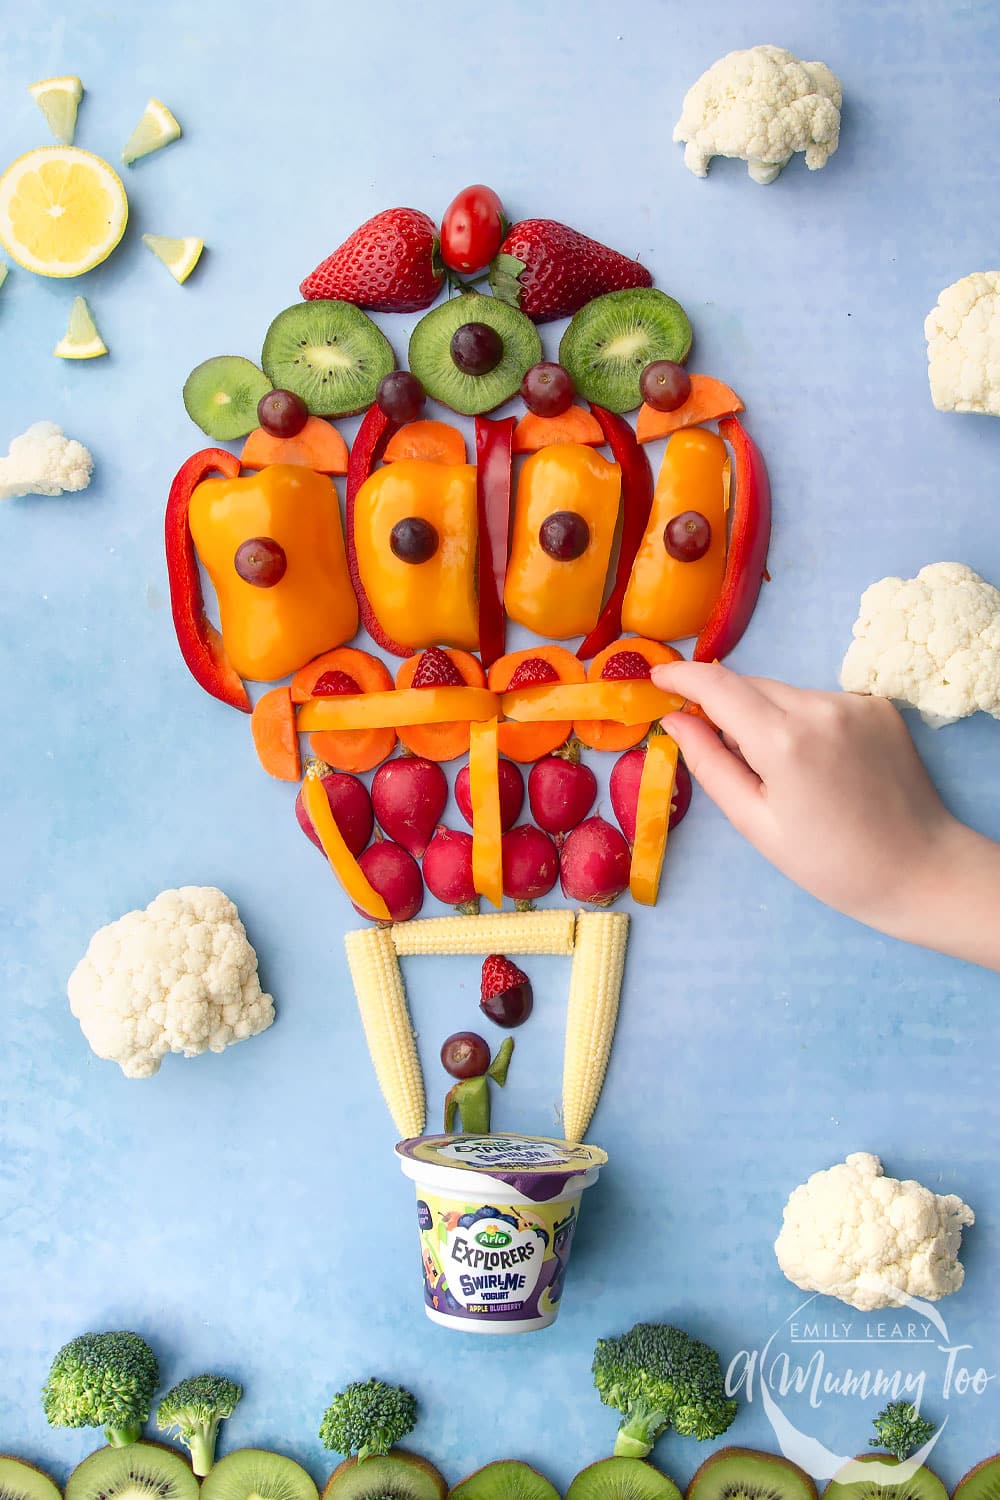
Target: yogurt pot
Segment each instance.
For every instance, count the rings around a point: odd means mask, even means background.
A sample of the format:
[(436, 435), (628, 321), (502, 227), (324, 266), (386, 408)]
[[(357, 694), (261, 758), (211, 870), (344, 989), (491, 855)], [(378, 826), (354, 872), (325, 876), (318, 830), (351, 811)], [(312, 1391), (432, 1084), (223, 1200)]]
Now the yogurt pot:
[(405, 1175), (414, 1182), (423, 1271), (425, 1310), (431, 1320), (447, 1327), (483, 1334), (524, 1333), (550, 1325), (557, 1318), (583, 1191), (595, 1183), (608, 1156), (596, 1147), (546, 1138), (508, 1134), (470, 1135), (441, 1134), (402, 1140), (395, 1149)]

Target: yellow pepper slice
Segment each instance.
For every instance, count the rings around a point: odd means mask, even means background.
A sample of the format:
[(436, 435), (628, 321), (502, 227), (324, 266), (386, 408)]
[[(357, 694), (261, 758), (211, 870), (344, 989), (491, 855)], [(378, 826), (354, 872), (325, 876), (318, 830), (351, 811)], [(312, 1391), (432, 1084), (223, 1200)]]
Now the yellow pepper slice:
[(490, 719), (499, 713), (500, 697), (484, 688), (442, 686), (345, 695), (314, 699), (303, 705), (299, 712), (298, 727), (300, 731), (374, 729), (454, 722), (476, 722)]
[(529, 722), (547, 722), (566, 719), (602, 719), (625, 725), (649, 723), (683, 707), (684, 699), (657, 687), (650, 680), (600, 681), (581, 684), (556, 684), (505, 692), (501, 698), (503, 713), (507, 718)]
[(653, 906), (656, 902), (668, 835), (670, 812), (678, 758), (678, 745), (666, 733), (652, 736), (649, 741), (640, 781), (636, 817), (636, 827), (630, 872), (630, 892), (636, 903)]
[(319, 778), (308, 775), (302, 785), (303, 804), (331, 867), (349, 898), (374, 919), (387, 922), (391, 920), (390, 913), (383, 897), (371, 886), (359, 864), (348, 848), (334, 818), (325, 791)]
[(476, 891), (499, 909), (502, 905), (503, 895), (501, 844), (502, 839), (498, 767), (498, 721), (496, 717), (484, 722), (471, 724), (469, 757), (470, 791), (473, 814), (473, 840), (472, 857), (473, 879)]

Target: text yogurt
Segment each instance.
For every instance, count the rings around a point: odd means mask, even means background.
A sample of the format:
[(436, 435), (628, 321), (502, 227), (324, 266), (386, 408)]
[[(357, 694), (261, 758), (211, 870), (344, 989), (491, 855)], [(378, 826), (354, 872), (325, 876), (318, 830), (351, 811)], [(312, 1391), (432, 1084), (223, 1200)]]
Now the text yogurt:
[(596, 1147), (540, 1137), (492, 1134), (488, 1135), (432, 1135), (401, 1141), (395, 1148), (405, 1174), (415, 1182), (426, 1314), (439, 1324), (478, 1333), (521, 1333), (550, 1325), (557, 1316), (583, 1191), (595, 1182), (608, 1156)]

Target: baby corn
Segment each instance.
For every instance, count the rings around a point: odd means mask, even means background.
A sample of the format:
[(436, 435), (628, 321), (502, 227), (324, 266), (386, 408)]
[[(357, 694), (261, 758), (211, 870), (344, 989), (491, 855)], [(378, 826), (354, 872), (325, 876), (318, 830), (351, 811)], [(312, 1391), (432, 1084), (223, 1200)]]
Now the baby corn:
[(423, 1134), (426, 1113), (424, 1085), (397, 954), (388, 928), (375, 927), (348, 932), (345, 937), (346, 952), (369, 1051), (381, 1091), (400, 1136), (407, 1138)]
[(584, 1139), (602, 1089), (616, 1025), (628, 935), (629, 917), (623, 913), (579, 913), (570, 978), (563, 1077), (563, 1129), (566, 1140), (577, 1143)]
[(398, 956), (441, 955), (486, 955), (498, 952), (507, 955), (545, 955), (568, 956), (574, 952), (575, 913), (570, 910), (546, 910), (542, 911), (457, 916), (413, 920), (391, 927), (391, 940)]

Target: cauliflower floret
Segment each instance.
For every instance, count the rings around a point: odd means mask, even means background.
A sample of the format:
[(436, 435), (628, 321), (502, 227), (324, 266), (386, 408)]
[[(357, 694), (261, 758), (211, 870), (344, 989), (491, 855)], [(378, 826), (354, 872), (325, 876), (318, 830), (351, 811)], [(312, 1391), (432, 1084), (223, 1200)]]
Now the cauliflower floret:
[(257, 957), (233, 902), (217, 888), (189, 886), (160, 893), (144, 910), (133, 910), (97, 931), (67, 983), (70, 1006), (95, 1054), (118, 1063), (127, 1078), (146, 1078), (158, 1072), (163, 1056), (170, 1052), (192, 1056), (206, 1051), (221, 1052), (230, 1044), (264, 1032), (274, 1020), (273, 997), (262, 992), (257, 971)]
[(934, 1301), (961, 1288), (965, 1271), (958, 1260), (963, 1226), (974, 1224), (974, 1212), (956, 1195), (939, 1195), (914, 1180), (899, 1180), (884, 1176), (881, 1160), (871, 1153), (853, 1153), (845, 1162), (815, 1173), (792, 1192), (784, 1209), (783, 1226), (774, 1247), (781, 1270), (798, 1288), (836, 1297), (860, 1311), (903, 1305), (901, 1293)]
[(938, 410), (1000, 415), (1000, 271), (970, 273), (943, 290), (936, 305), (927, 316), (924, 327), (928, 348), (928, 373), (933, 404)]
[(840, 683), (844, 690), (894, 699), (917, 708), (927, 722), (937, 729), (981, 710), (1000, 719), (1000, 592), (964, 564), (943, 562), (923, 567), (915, 579), (885, 578), (871, 585), (862, 595), (852, 643), (841, 666)]
[(79, 492), (89, 485), (93, 467), (92, 455), (77, 441), (66, 437), (58, 425), (50, 421), (42, 421), (33, 424), (22, 434), (12, 440), (6, 457), (0, 456), (0, 500), (20, 497), (31, 494), (58, 496), (65, 492)]
[(697, 176), (706, 177), (712, 156), (724, 156), (747, 160), (750, 178), (764, 186), (774, 180), (795, 152), (804, 151), (808, 168), (821, 169), (838, 147), (842, 93), (839, 79), (822, 62), (802, 62), (786, 49), (768, 44), (728, 53), (705, 71), (685, 96), (681, 116), (673, 131), (673, 141), (686, 142), (684, 164)]

